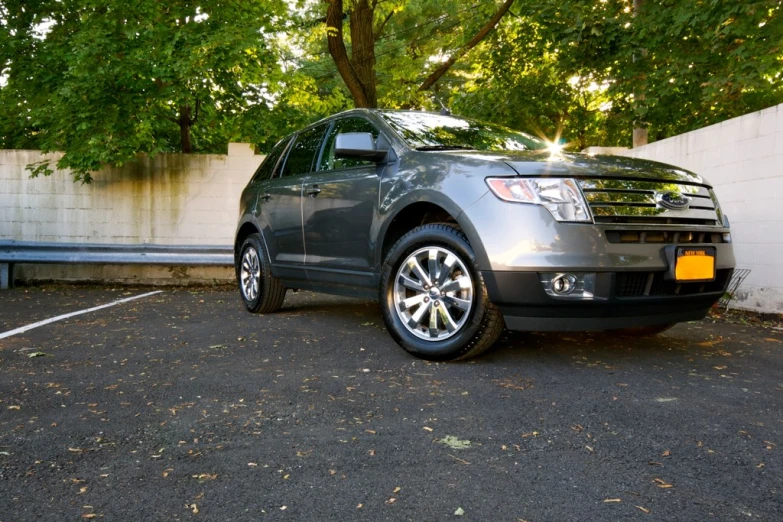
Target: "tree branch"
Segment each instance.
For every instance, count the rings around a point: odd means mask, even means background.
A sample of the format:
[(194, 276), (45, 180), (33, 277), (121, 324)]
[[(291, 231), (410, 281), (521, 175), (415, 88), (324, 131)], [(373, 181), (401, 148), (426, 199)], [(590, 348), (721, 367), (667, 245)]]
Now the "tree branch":
[(387, 15), (378, 25), (373, 32), (376, 40), (380, 37), (387, 24), (394, 13), (393, 9)]
[(439, 66), (427, 77), (418, 90), (423, 91), (429, 90), (455, 63), (480, 42), (495, 28), (501, 19), (509, 10), (515, 0), (506, 0), (504, 3), (481, 30), (469, 41), (457, 50), (444, 62)]

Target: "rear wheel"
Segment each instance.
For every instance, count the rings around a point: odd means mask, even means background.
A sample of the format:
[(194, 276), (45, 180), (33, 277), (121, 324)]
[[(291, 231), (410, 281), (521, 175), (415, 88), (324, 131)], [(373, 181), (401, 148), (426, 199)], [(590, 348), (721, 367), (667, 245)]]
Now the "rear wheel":
[(386, 258), (381, 284), (380, 299), (384, 320), (391, 335), (406, 351), (421, 358), (440, 361), (464, 359), (475, 356), (489, 348), (499, 337), (503, 329), (502, 315), (488, 300), (486, 290), (471, 247), (463, 233), (455, 226), (443, 224), (428, 224), (416, 228), (404, 235), (391, 249)]
[(265, 250), (259, 234), (251, 234), (244, 242), (240, 251), (239, 264), (237, 268), (237, 277), (241, 296), (246, 308), (252, 313), (270, 313), (278, 311), (282, 306), (285, 296), (286, 290), (278, 278), (272, 276)]

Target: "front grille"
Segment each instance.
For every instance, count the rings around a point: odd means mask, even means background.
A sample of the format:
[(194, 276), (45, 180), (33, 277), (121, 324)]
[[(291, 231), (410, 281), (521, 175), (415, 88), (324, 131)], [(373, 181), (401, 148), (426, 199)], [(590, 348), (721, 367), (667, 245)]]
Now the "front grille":
[(668, 296), (683, 295), (694, 295), (724, 291), (734, 269), (718, 269), (714, 281), (710, 282), (679, 283), (665, 279), (665, 272), (621, 272), (616, 274), (615, 283), (615, 296), (619, 298)]
[(726, 242), (722, 233), (698, 231), (656, 230), (649, 231), (629, 230), (605, 230), (606, 239), (611, 243), (638, 244), (718, 244)]
[[(579, 179), (580, 186), (591, 209), (595, 222), (601, 224), (719, 226), (722, 220), (712, 192), (708, 186), (673, 182), (606, 178)], [(660, 204), (660, 196), (667, 193), (685, 194), (690, 200), (688, 209), (670, 209)]]

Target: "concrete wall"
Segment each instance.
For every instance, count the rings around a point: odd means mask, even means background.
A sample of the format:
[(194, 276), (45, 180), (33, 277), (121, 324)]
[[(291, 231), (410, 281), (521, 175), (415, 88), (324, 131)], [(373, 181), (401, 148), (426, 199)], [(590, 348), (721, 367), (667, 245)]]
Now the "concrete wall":
[[(162, 154), (151, 158), (143, 157), (120, 168), (109, 168), (94, 174), (94, 181), (88, 185), (73, 182), (70, 171), (57, 171), (52, 176), (31, 179), (25, 167), (44, 158), (39, 151), (0, 150), (0, 238), (28, 241), (155, 244), (231, 245), (233, 241), (241, 191), (263, 158), (245, 144), (230, 144), (228, 155), (198, 155)], [(93, 280), (147, 282), (229, 281), (233, 279), (232, 269), (219, 267), (186, 268), (177, 267), (18, 265), (16, 273), (18, 279)], [(57, 159), (57, 154), (46, 157)]]
[(738, 268), (751, 269), (751, 273), (740, 288), (735, 305), (741, 308), (773, 313), (783, 313), (783, 104), (695, 131), (620, 153), (631, 156), (655, 160), (680, 166), (704, 176), (714, 186), (722, 207), (730, 219)]

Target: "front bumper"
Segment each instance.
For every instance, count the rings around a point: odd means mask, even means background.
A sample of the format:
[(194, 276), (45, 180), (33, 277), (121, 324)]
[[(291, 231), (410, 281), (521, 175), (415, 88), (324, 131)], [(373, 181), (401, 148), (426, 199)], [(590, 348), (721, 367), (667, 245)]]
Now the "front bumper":
[[(489, 300), (499, 308), (505, 319), (507, 327), (512, 330), (547, 331), (575, 331), (612, 329), (674, 323), (702, 319), (715, 302), (723, 295), (731, 277), (733, 269), (720, 269), (714, 282), (706, 283), (689, 283), (681, 285), (664, 280), (663, 272), (601, 272), (596, 274), (595, 300), (573, 300), (551, 297), (545, 293), (537, 272), (505, 272), (483, 271), (482, 275), (487, 289)], [(635, 279), (649, 281), (641, 292), (635, 292)]]

